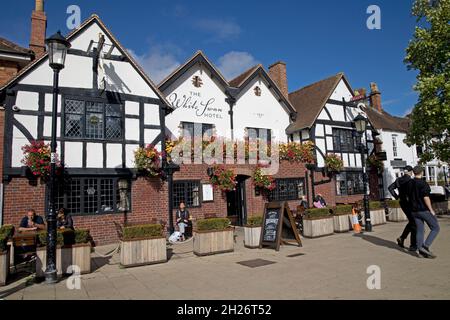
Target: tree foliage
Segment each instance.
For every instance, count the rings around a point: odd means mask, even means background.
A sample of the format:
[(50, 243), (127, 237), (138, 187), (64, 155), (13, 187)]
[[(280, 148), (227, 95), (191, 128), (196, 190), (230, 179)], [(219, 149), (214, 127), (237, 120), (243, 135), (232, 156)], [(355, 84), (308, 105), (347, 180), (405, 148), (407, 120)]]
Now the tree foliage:
[(412, 112), (411, 117), (412, 123), (406, 142), (410, 145), (424, 146), (424, 152), (421, 157), (421, 161), (425, 162), (435, 158), (445, 162), (450, 162), (450, 38), (450, 0), (416, 0), (412, 8), (413, 15), (417, 17), (417, 24), (414, 35), (406, 51), (405, 62), (409, 70), (418, 70), (417, 82), (414, 88), (419, 94), (419, 99)]

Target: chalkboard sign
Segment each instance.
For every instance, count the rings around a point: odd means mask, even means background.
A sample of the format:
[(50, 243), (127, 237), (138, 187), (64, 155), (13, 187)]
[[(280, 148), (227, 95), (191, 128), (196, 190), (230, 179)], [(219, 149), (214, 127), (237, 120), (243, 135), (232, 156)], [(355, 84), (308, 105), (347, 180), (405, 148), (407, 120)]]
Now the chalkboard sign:
[(269, 242), (275, 242), (277, 239), (278, 229), (280, 221), (280, 214), (281, 208), (276, 208), (272, 209), (266, 210), (264, 220), (263, 236), (263, 240)]
[(295, 242), (300, 246), (302, 245), (294, 219), (287, 203), (288, 202), (273, 202), (265, 204), (265, 207), (263, 217), (263, 221), (261, 233), (260, 248), (267, 246), (274, 248), (278, 251), (281, 243)]

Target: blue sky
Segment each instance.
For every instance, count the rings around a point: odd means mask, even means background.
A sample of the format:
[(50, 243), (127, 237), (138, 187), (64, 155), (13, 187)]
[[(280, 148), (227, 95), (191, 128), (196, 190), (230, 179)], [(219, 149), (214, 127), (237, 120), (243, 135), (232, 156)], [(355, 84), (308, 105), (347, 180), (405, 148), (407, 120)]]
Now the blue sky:
[[(408, 42), (412, 36), (416, 22), (410, 13), (413, 0), (324, 0), (320, 1), (294, 0), (276, 0), (216, 1), (194, 0), (189, 1), (137, 0), (118, 1), (96, 0), (47, 0), (45, 5), (48, 19), (47, 36), (60, 29), (64, 34), (69, 32), (66, 26), (67, 8), (71, 3), (80, 6), (82, 21), (93, 13), (97, 13), (125, 47), (132, 51), (156, 83), (201, 48), (226, 77), (230, 78), (254, 64), (261, 63), (266, 67), (280, 59), (287, 63), (288, 80), (291, 91), (339, 72), (345, 72), (353, 88), (368, 87), (370, 82), (377, 82), (382, 95), (384, 109), (391, 113), (402, 116), (411, 109), (418, 98), (412, 88), (415, 82), (416, 72), (406, 70), (403, 60)], [(27, 47), (29, 40), (30, 16), (35, 0), (12, 1), (9, 6), (2, 6), (2, 18), (0, 22), (0, 35)], [(366, 21), (370, 15), (365, 12), (369, 5), (378, 5), (381, 10), (381, 30), (369, 30), (366, 26)]]

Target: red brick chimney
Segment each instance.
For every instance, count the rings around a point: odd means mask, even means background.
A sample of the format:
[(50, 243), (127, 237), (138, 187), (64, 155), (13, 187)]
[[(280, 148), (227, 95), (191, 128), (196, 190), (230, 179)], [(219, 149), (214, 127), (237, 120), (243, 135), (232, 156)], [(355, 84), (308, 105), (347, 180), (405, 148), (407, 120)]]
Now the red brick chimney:
[(370, 86), (371, 91), (370, 102), (372, 108), (374, 108), (380, 112), (382, 112), (381, 95), (381, 94), (376, 83), (371, 83)]
[(45, 46), (46, 30), (47, 20), (46, 15), (44, 9), (44, 0), (35, 0), (35, 10), (33, 10), (31, 18), (31, 31), (29, 48), (34, 52), (36, 57), (38, 57), (44, 53), (45, 53)]
[(279, 61), (269, 66), (269, 74), (271, 78), (276, 84), (279, 88), (284, 96), (288, 99), (288, 85), (287, 80), (286, 63), (282, 61)]

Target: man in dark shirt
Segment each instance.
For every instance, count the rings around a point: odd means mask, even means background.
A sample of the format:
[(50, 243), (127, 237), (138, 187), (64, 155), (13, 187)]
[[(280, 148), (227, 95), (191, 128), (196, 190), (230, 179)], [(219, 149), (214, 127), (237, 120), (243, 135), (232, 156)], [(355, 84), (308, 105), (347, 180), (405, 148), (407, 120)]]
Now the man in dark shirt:
[[(419, 251), (419, 254), (427, 258), (435, 258), (436, 256), (430, 251), (430, 247), (440, 230), (439, 224), (431, 204), (430, 195), (431, 190), (427, 182), (422, 179), (424, 169), (420, 166), (416, 166), (413, 170), (415, 177), (408, 184), (408, 196), (411, 203), (412, 213), (416, 223), (417, 230), (416, 239), (417, 247)], [(424, 223), (426, 223), (430, 229), (430, 232), (424, 243)]]
[[(413, 168), (410, 166), (406, 166), (404, 169), (404, 175), (396, 179), (388, 188), (389, 191), (394, 198), (398, 200), (399, 199), (400, 206), (403, 211), (408, 219), (408, 223), (405, 227), (403, 232), (397, 240), (398, 245), (404, 249), (404, 242), (411, 232), (409, 251), (417, 251), (416, 242), (416, 225), (414, 217), (412, 215), (411, 205), (408, 200), (407, 193), (407, 187), (410, 180), (413, 175)], [(398, 195), (397, 193), (395, 190), (398, 190)]]
[(27, 211), (27, 215), (24, 217), (22, 219), (19, 226), (19, 231), (34, 231), (41, 230), (45, 229), (45, 225), (44, 221), (42, 217), (37, 215), (34, 209), (31, 209)]

